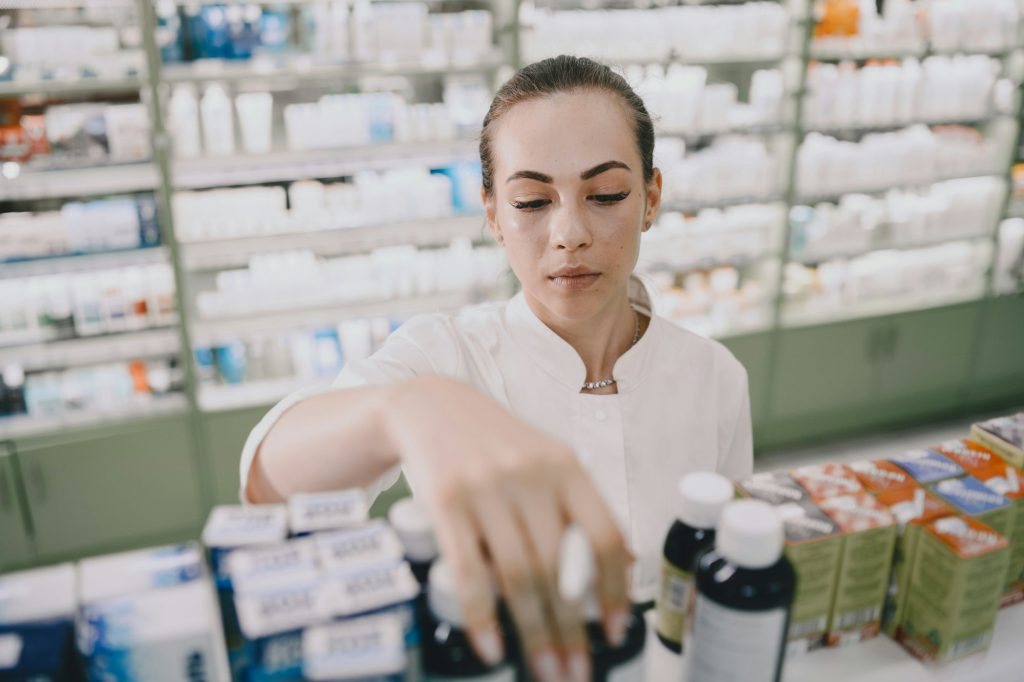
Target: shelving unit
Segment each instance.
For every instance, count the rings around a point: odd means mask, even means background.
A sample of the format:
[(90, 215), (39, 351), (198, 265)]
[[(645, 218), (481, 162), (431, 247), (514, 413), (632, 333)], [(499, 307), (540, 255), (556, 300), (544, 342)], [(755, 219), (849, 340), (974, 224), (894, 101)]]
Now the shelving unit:
[[(15, 450), (31, 449), (43, 438), (98, 433), (115, 440), (142, 421), (167, 417), (186, 431), (204, 504), (229, 501), (221, 491), (236, 488), (223, 482), (211, 487), (202, 476), (211, 471), (235, 473), (240, 445), (259, 414), (304, 380), (278, 379), (246, 385), (199, 385), (194, 365), (196, 349), (220, 340), (288, 328), (331, 327), (348, 318), (399, 317), (429, 310), (452, 310), (480, 296), (460, 293), (357, 304), (203, 321), (196, 312), (195, 295), (222, 270), (246, 267), (254, 256), (306, 249), (323, 258), (363, 253), (392, 245), (441, 246), (454, 239), (489, 240), (481, 214), (241, 237), (184, 241), (177, 237), (171, 199), (175, 192), (348, 177), (360, 171), (442, 166), (478, 157), (476, 136), (434, 142), (390, 143), (333, 149), (175, 158), (166, 117), (171, 89), (179, 84), (225, 83), (236, 89), (334, 88), (346, 92), (362, 79), (398, 76), (422, 85), (447, 74), (481, 75), (490, 81), (521, 65), (521, 0), (496, 0), (489, 6), (494, 18), (495, 50), (478, 63), (461, 65), (332, 63), (301, 55), (249, 60), (162, 64), (151, 0), (109, 0), (89, 4), (133, 8), (142, 19), (146, 63), (138, 76), (0, 82), (0, 98), (87, 98), (139, 94), (149, 113), (153, 153), (151, 162), (46, 170), (0, 163), (0, 200), (27, 211), (32, 204), (138, 192), (156, 192), (162, 245), (151, 249), (0, 264), (0, 282), (21, 277), (166, 262), (173, 266), (180, 322), (171, 328), (65, 341), (5, 336), (0, 353), (0, 369), (16, 360), (30, 371), (95, 364), (147, 356), (177, 356), (186, 377), (184, 394), (160, 397), (134, 410), (60, 418), (0, 419), (0, 441), (11, 440)], [(910, 250), (954, 241), (990, 239), (998, 249), (996, 225), (976, 225), (953, 237), (869, 244), (855, 249), (801, 254), (791, 243), (792, 229), (787, 217), (776, 242), (759, 254), (710, 259), (697, 254), (676, 272), (766, 265), (764, 307), (755, 323), (704, 321), (747, 367), (759, 448), (948, 414), (952, 411), (1024, 399), (1024, 362), (1008, 358), (1024, 346), (1023, 296), (995, 295), (990, 285), (952, 297), (920, 296), (865, 303), (847, 302), (830, 311), (803, 311), (787, 304), (784, 283), (786, 265), (862, 256), (887, 249)], [(709, 68), (709, 82), (745, 78), (759, 67), (779, 68), (785, 83), (780, 120), (773, 124), (706, 130), (658, 130), (658, 139), (681, 138), (689, 150), (735, 134), (778, 142), (780, 191), (763, 197), (739, 196), (704, 202), (664, 202), (662, 211), (688, 213), (775, 202), (788, 210), (805, 203), (838, 202), (850, 193), (884, 197), (893, 186), (853, 187), (836, 194), (803, 197), (795, 184), (799, 143), (812, 131), (847, 138), (901, 129), (913, 124), (837, 127), (807, 125), (803, 108), (810, 62), (925, 57), (938, 53), (926, 48), (915, 53), (823, 54), (813, 42), (813, 0), (780, 0), (790, 11), (788, 50), (777, 55), (666, 60)], [(982, 127), (1011, 115), (1021, 136), (1024, 34), (1017, 49), (966, 53), (998, 57), (1016, 86), (1012, 111), (982, 118), (918, 121), (928, 126), (959, 125)], [(3, 4), (6, 10), (76, 5), (69, 0), (26, 0)], [(947, 340), (971, 359), (952, 366), (934, 344)], [(906, 342), (893, 342), (880, 354), (878, 338), (897, 328)], [(1024, 216), (1024, 205), (1007, 200), (998, 217)], [(922, 376), (901, 388), (886, 384), (885, 376)], [(1010, 178), (1009, 166), (982, 177)], [(451, 3), (430, 1), (431, 9), (452, 7)], [(942, 180), (897, 189), (925, 189)], [(285, 0), (287, 6), (299, 6), (308, 0)], [(649, 62), (621, 60), (615, 66)]]

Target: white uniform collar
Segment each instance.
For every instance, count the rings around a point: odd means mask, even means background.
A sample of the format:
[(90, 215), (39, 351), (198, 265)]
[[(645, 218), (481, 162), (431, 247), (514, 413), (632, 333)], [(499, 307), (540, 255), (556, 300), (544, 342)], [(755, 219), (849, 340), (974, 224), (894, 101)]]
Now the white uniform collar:
[[(513, 340), (526, 351), (534, 362), (557, 380), (576, 392), (580, 391), (586, 379), (586, 367), (574, 348), (543, 323), (533, 312), (525, 300), (525, 295), (521, 291), (511, 299), (506, 310), (506, 325)], [(651, 323), (636, 345), (627, 350), (615, 363), (613, 372), (618, 392), (623, 393), (633, 390), (641, 383), (649, 365), (648, 360), (655, 336), (662, 322), (652, 314), (651, 295), (643, 281), (632, 275), (629, 281), (629, 301), (634, 309), (650, 317)]]

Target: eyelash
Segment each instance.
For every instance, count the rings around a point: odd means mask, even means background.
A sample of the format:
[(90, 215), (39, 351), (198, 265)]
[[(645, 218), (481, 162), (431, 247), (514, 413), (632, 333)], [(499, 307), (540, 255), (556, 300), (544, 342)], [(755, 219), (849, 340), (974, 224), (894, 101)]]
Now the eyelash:
[[(594, 195), (587, 198), (592, 198), (596, 200), (599, 205), (609, 205), (617, 203), (623, 200), (629, 196), (630, 191), (626, 191), (618, 194)], [(541, 199), (527, 202), (509, 202), (512, 207), (520, 210), (529, 211), (540, 209), (551, 201)]]

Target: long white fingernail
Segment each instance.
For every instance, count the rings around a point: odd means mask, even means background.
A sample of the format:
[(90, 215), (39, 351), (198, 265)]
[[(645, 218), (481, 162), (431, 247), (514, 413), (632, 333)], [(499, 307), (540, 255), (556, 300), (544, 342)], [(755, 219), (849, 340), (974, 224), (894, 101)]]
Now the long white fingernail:
[(503, 657), (503, 646), (495, 627), (490, 627), (477, 632), (475, 637), (482, 659), (489, 665), (496, 665), (502, 661)]
[(573, 682), (588, 682), (589, 679), (587, 662), (582, 653), (575, 653), (570, 656), (568, 663), (570, 678)]
[(554, 653), (550, 650), (546, 650), (535, 657), (534, 667), (541, 682), (559, 682), (560, 678), (558, 661)]
[(609, 641), (612, 646), (617, 647), (622, 646), (625, 640), (627, 625), (627, 615), (625, 611), (620, 610), (612, 613), (609, 619), (608, 634)]

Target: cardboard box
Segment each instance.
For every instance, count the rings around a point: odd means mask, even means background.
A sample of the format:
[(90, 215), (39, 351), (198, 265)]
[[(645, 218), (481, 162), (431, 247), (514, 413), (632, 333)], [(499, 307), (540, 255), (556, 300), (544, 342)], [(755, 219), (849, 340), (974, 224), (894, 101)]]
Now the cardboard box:
[(866, 491), (873, 494), (878, 494), (885, 491), (918, 487), (918, 483), (903, 469), (886, 460), (859, 461), (847, 466), (852, 471)]
[(945, 442), (930, 449), (955, 461), (969, 474), (979, 469), (983, 469), (994, 464), (1002, 461), (998, 454), (983, 445), (969, 439), (963, 439)]
[(833, 519), (843, 532), (843, 550), (836, 588), (829, 620), (826, 644), (833, 646), (860, 641), (876, 636), (880, 630), (882, 612), (888, 588), (897, 527), (896, 518), (872, 496), (863, 492), (858, 494), (833, 498), (820, 503), (820, 508)]
[(926, 485), (949, 478), (960, 476), (964, 474), (963, 468), (957, 463), (945, 456), (929, 449), (919, 449), (906, 452), (896, 457), (890, 458), (891, 462), (906, 471), (921, 485)]
[(843, 546), (843, 535), (839, 527), (829, 516), (813, 505), (786, 504), (776, 507), (784, 521), (785, 537), (785, 553), (794, 568), (797, 579), (790, 617), (787, 646), (787, 655), (802, 653), (819, 648), (824, 645)]
[(59, 680), (76, 681), (81, 679), (75, 648), (74, 624), (77, 605), (76, 574), (75, 566), (70, 563), (0, 575), (0, 680), (49, 682)]
[(1006, 538), (1012, 537), (1015, 519), (1013, 505), (1006, 497), (992, 490), (974, 476), (966, 476), (959, 479), (951, 479), (937, 483), (931, 488), (936, 494), (960, 513), (977, 519)]
[(924, 660), (943, 662), (959, 658), (986, 649), (991, 641), (999, 601), (1009, 560), (1009, 548), (1007, 539), (976, 519), (963, 516), (952, 516), (937, 520), (926, 526), (920, 540), (910, 582), (910, 591), (904, 620), (900, 632), (900, 641), (912, 654)]
[(880, 492), (877, 498), (880, 503), (889, 509), (897, 521), (897, 536), (889, 585), (882, 616), (882, 631), (896, 640), (906, 607), (910, 579), (922, 528), (936, 519), (956, 514), (953, 508), (929, 491), (917, 485)]
[(845, 466), (833, 464), (801, 467), (790, 472), (790, 476), (798, 483), (807, 490), (812, 500), (819, 501), (839, 496), (855, 494), (863, 491), (863, 488), (855, 475)]
[(773, 505), (778, 505), (791, 503), (806, 504), (811, 502), (808, 492), (787, 474), (773, 472), (757, 473), (739, 483), (737, 487), (741, 495), (761, 500)]
[(1000, 605), (1007, 606), (1024, 600), (1024, 472), (1004, 462), (973, 472), (975, 477), (993, 491), (1004, 496), (1014, 504), (1014, 521), (1012, 535), (1008, 538), (1011, 546), (1010, 553), (1011, 558), (1004, 592)]
[(974, 439), (993, 450), (1011, 464), (1019, 469), (1024, 469), (1024, 412), (1013, 415), (1003, 417), (972, 425), (971, 434)]

